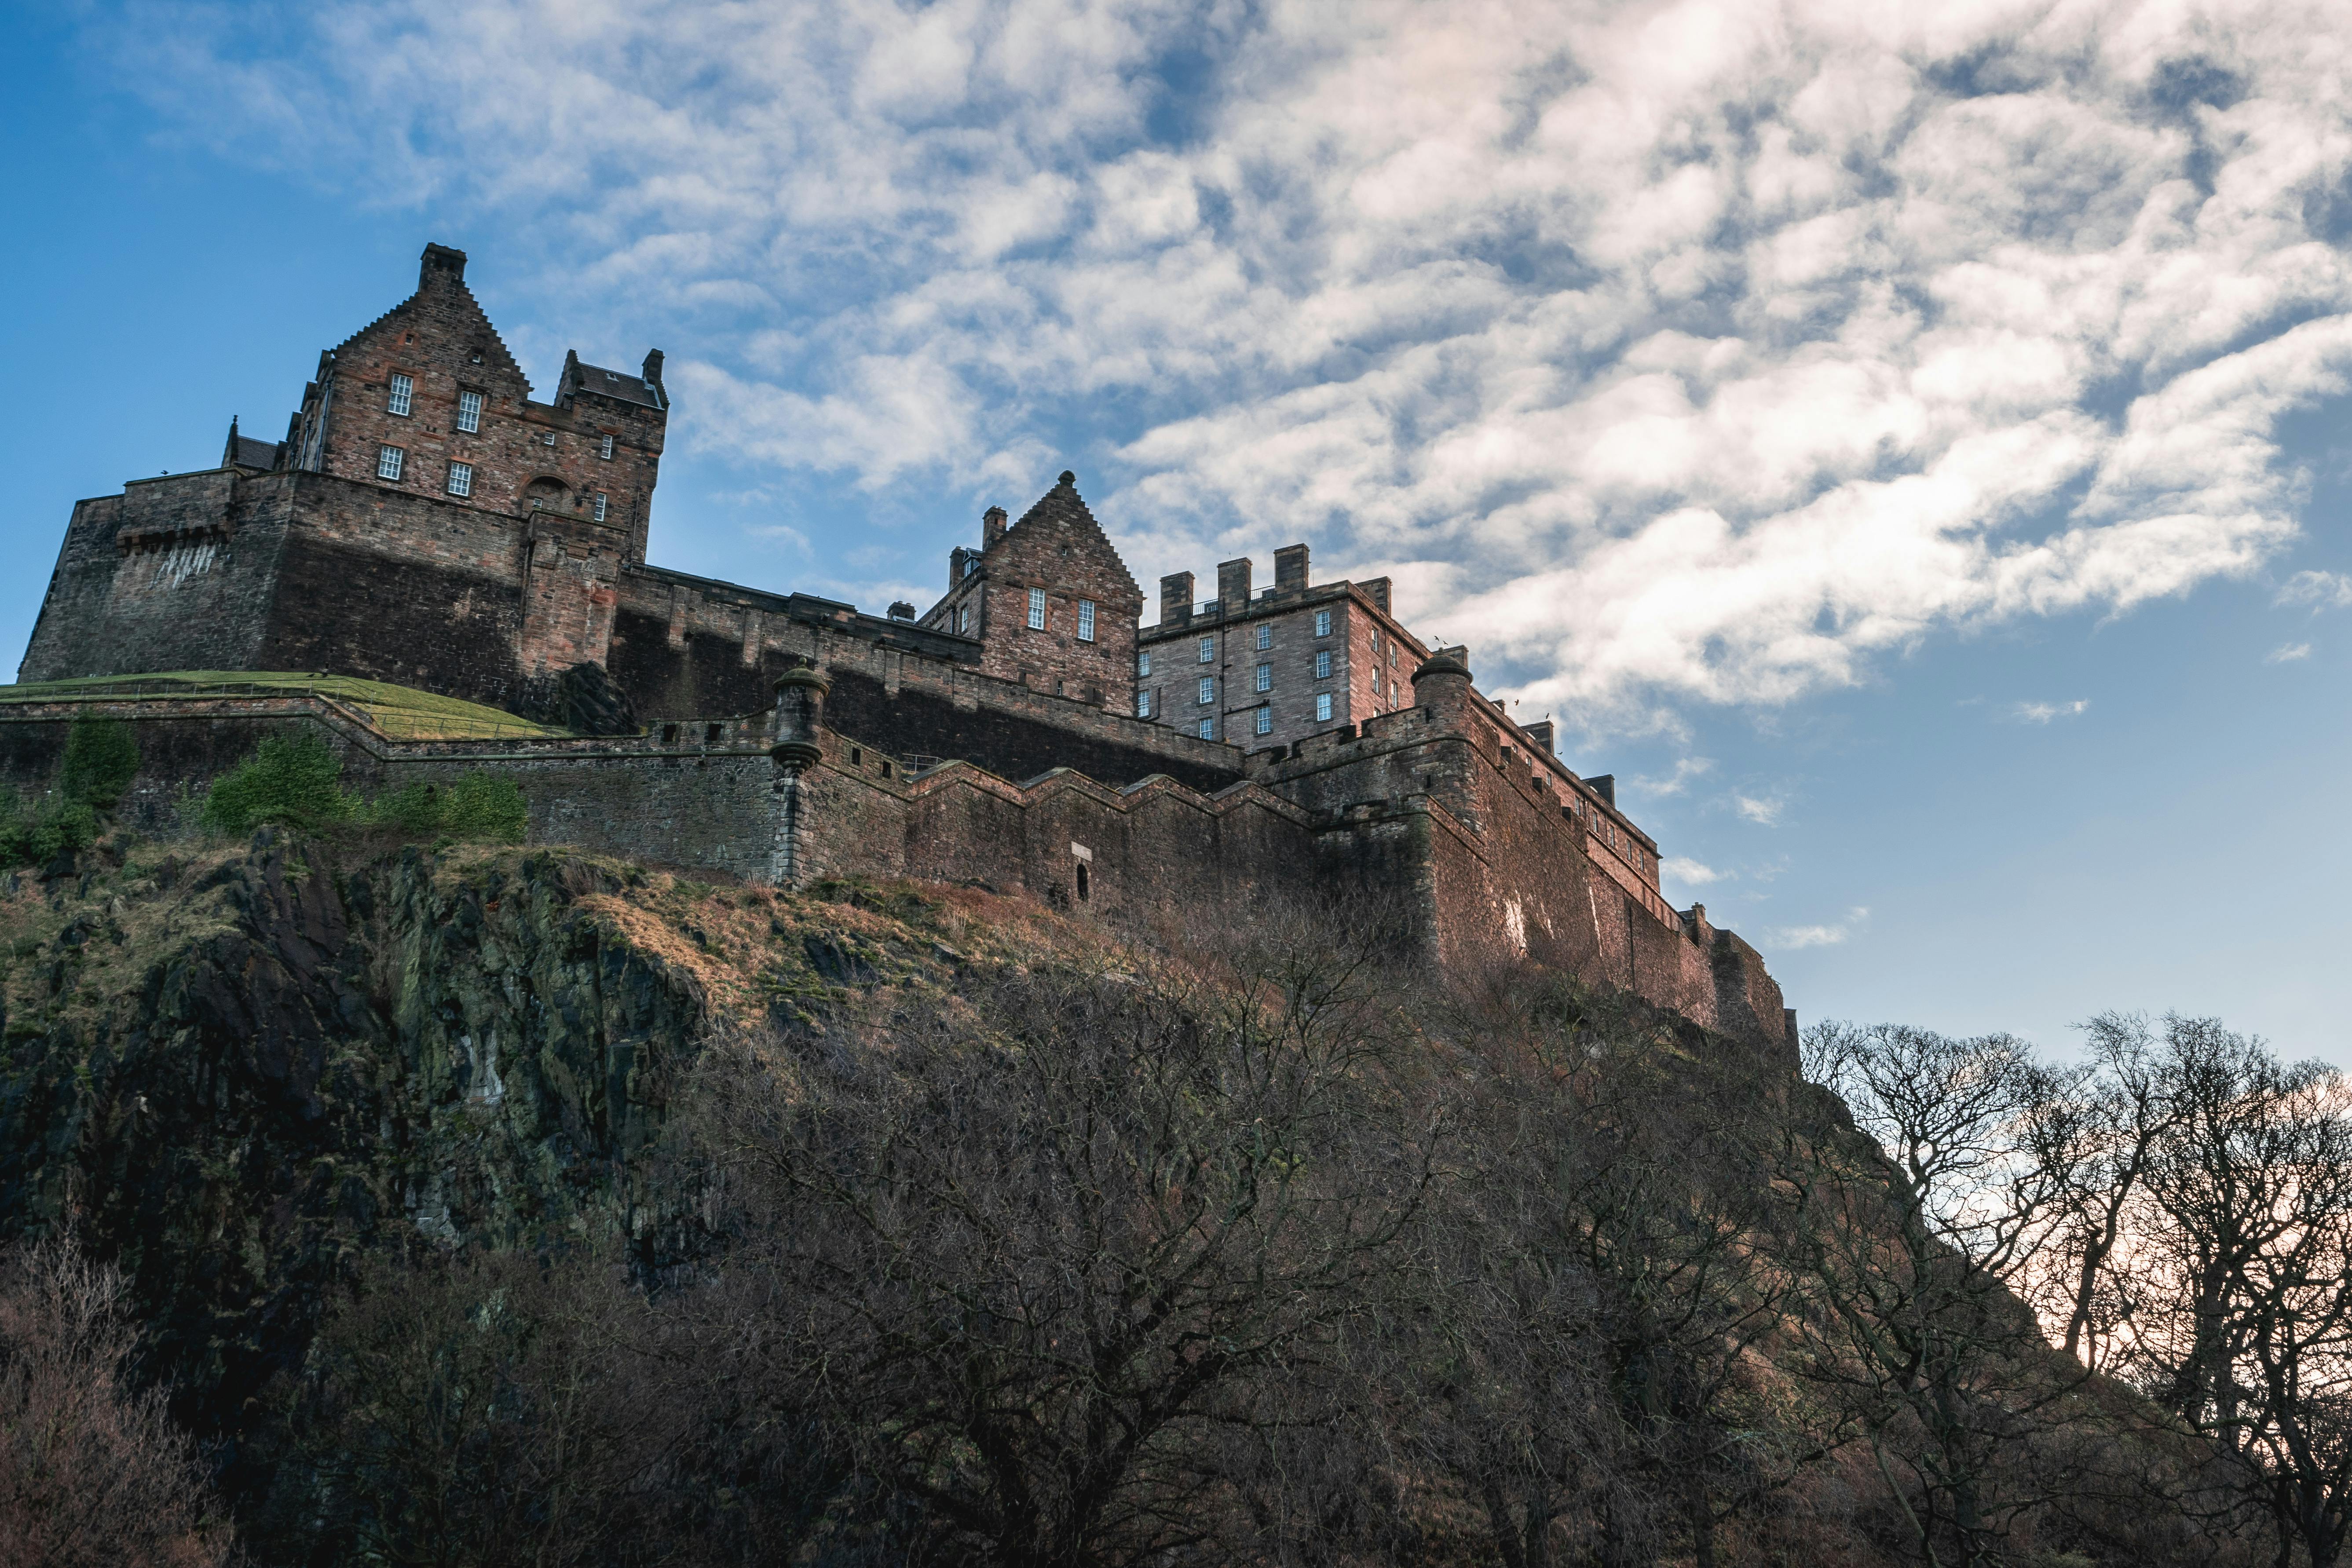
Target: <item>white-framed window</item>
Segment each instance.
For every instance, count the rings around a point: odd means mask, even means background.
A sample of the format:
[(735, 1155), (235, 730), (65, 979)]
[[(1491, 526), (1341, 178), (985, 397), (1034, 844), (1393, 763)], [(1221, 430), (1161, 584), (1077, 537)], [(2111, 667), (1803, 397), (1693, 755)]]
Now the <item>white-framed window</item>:
[(1206, 664), (1213, 662), (1215, 647), (1213, 637), (1203, 637), (1198, 639), (1197, 655), (1197, 662)]
[(386, 411), (395, 416), (406, 416), (410, 415), (413, 402), (414, 384), (413, 378), (405, 374), (394, 373), (390, 378), (390, 391)]
[(1151, 656), (1149, 650), (1139, 651), (1137, 662), (1137, 673), (1139, 677), (1148, 677), (1151, 672)]
[(1331, 719), (1333, 711), (1332, 695), (1328, 692), (1317, 693), (1316, 703), (1316, 717), (1318, 721), (1327, 721)]
[(979, 558), (977, 554), (967, 556), (964, 562), (962, 572), (963, 576), (970, 576), (976, 569)]
[(1398, 660), (1397, 648), (1395, 644), (1391, 641), (1388, 646), (1387, 653), (1389, 665), (1392, 668), (1396, 667)]
[(971, 606), (967, 605), (958, 608), (958, 630), (961, 635), (970, 635), (971, 616)]
[(461, 462), (452, 462), (449, 467), (446, 483), (446, 492), (454, 496), (466, 497), (470, 495), (473, 475), (473, 465)]
[(1315, 675), (1317, 679), (1328, 679), (1332, 672), (1332, 657), (1329, 649), (1317, 650), (1315, 658)]
[(593, 521), (601, 522), (606, 520), (608, 510), (608, 495), (604, 492), (597, 492), (594, 497), (593, 513)]
[(1272, 665), (1261, 662), (1255, 668), (1255, 689), (1259, 692), (1266, 692), (1271, 690), (1272, 683)]
[(478, 433), (480, 427), (480, 421), (483, 405), (483, 395), (478, 392), (465, 391), (460, 393), (458, 400), (457, 427), (460, 432)]
[(1152, 718), (1152, 693), (1149, 689), (1138, 691), (1137, 701), (1137, 716), (1145, 719)]
[(1045, 629), (1046, 623), (1046, 592), (1041, 588), (1033, 588), (1028, 591), (1027, 626), (1032, 629)]
[(1201, 705), (1212, 704), (1215, 700), (1215, 678), (1203, 676), (1199, 679), (1197, 689), (1197, 702)]
[(1330, 635), (1331, 624), (1331, 612), (1328, 609), (1319, 609), (1315, 614), (1314, 623), (1315, 630), (1314, 634), (1318, 638)]
[(1215, 740), (1215, 721), (1212, 718), (1202, 718), (1198, 721), (1197, 731), (1198, 738), (1204, 740)]
[(1271, 733), (1272, 724), (1272, 717), (1270, 706), (1262, 705), (1255, 710), (1255, 732), (1259, 735), (1265, 735)]
[(1094, 602), (1081, 599), (1078, 603), (1077, 627), (1076, 635), (1079, 641), (1088, 642), (1095, 640), (1096, 627), (1096, 605)]
[(1371, 633), (1371, 647), (1376, 655), (1380, 651), (1382, 642), (1382, 632), (1376, 626)]
[(1255, 646), (1257, 650), (1264, 651), (1271, 648), (1272, 639), (1272, 625), (1267, 622), (1261, 622), (1255, 628)]
[(380, 445), (377, 475), (382, 479), (397, 480), (402, 478), (404, 463), (404, 449), (394, 446)]
[(610, 434), (605, 434), (601, 440), (599, 455), (602, 459), (610, 460), (614, 457), (615, 437)]

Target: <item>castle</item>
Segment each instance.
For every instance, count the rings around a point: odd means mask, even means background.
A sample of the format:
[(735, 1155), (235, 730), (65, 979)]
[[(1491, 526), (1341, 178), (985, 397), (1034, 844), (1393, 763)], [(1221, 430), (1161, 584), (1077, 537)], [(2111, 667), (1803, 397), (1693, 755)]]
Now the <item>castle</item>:
[[(51, 779), (71, 715), (98, 706), (141, 726), (142, 769), (125, 809), (153, 819), (277, 727), (322, 731), (363, 786), (508, 769), (530, 799), (532, 837), (775, 881), (866, 874), (980, 883), (1114, 921), (1237, 915), (1269, 900), (1374, 896), (1402, 910), (1412, 946), (1444, 968), (1524, 957), (1633, 992), (1708, 1026), (1793, 1049), (1793, 1018), (1752, 947), (1662, 896), (1656, 844), (1617, 807), (1611, 778), (1580, 776), (1556, 756), (1550, 725), (1520, 726), (1474, 686), (1466, 649), (1425, 647), (1391, 615), (1387, 580), (1313, 582), (1305, 544), (1276, 550), (1274, 584), (1255, 589), (1248, 559), (1219, 564), (1214, 597), (1197, 601), (1191, 573), (1161, 579), (1156, 624), (1140, 626), (1144, 596), (1066, 472), (1016, 520), (990, 508), (975, 546), (952, 550), (939, 602), (873, 616), (843, 603), (702, 579), (646, 562), (650, 511), (670, 405), (657, 350), (629, 372), (567, 360), (542, 404), (465, 282), (465, 254), (428, 245), (415, 294), (321, 356), (279, 442), (230, 432), (218, 467), (141, 481), (76, 505), (12, 700), (0, 705), (0, 778), (37, 791)], [(378, 679), (553, 721), (562, 730), (474, 740), (394, 740), (349, 703), (297, 689), (150, 689), (131, 677), (184, 671), (299, 671)], [(37, 682), (124, 679), (47, 694)]]

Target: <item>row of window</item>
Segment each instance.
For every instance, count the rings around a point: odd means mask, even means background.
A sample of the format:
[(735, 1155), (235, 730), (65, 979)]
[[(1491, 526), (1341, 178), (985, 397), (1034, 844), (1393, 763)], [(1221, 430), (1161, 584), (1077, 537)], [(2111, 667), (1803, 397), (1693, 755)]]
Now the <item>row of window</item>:
[[(484, 395), (472, 391), (460, 391), (457, 403), (457, 429), (464, 433), (478, 433), (484, 405)], [(413, 377), (396, 373), (391, 376), (387, 412), (398, 416), (409, 416), (412, 413), (414, 395)], [(608, 460), (614, 457), (615, 437), (605, 433), (599, 443), (599, 458)], [(464, 494), (468, 492), (453, 489), (451, 493)], [(552, 444), (551, 436), (546, 439)]]
[[(1271, 734), (1274, 718), (1269, 705), (1261, 705), (1252, 710), (1252, 726), (1254, 733), (1260, 736)], [(1330, 693), (1317, 694), (1316, 717), (1318, 721), (1329, 721), (1333, 716), (1333, 704)], [(1217, 721), (1213, 716), (1204, 716), (1198, 720), (1195, 730), (1198, 737), (1204, 740), (1215, 740)], [(1138, 717), (1151, 718), (1151, 694), (1149, 690), (1138, 693)]]
[[(404, 478), (406, 453), (404, 448), (383, 444), (379, 448), (378, 478), (397, 482)], [(474, 472), (473, 465), (453, 461), (448, 466), (445, 486), (447, 494), (462, 498), (470, 496)], [(601, 522), (607, 520), (610, 497), (604, 492), (595, 492), (593, 503), (593, 520)]]
[[(1047, 596), (1045, 589), (1034, 587), (1028, 590), (1027, 626), (1031, 630), (1045, 630), (1047, 625)], [(1097, 606), (1094, 601), (1080, 599), (1077, 603), (1077, 621), (1076, 635), (1079, 641), (1088, 642), (1096, 641), (1096, 623)]]

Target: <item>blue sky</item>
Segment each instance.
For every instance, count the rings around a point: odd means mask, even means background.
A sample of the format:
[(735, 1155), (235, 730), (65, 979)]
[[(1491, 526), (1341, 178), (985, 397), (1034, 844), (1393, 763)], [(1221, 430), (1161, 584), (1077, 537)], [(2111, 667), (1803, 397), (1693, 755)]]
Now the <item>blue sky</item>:
[(2295, 1052), (2352, 1063), (2352, 836), (2346, 832), (2352, 490), (2352, 26), (2331, 7), (2105, 4), (1313, 5), (1011, 0), (763, 5), (361, 4), (22, 7), (5, 59), (5, 441), (12, 459), (0, 641), (21, 651), (72, 499), (215, 461), (229, 415), (276, 437), (317, 353), (404, 295), (426, 239), (467, 249), (470, 282), (542, 387), (570, 348), (610, 364), (663, 347), (677, 410), (654, 521), (655, 559), (709, 575), (880, 604), (930, 597), (987, 503), (1020, 508), (1070, 466), (1140, 578), (1307, 540), (1320, 575), (1393, 574), (1406, 618), (1431, 639), (1466, 641), (1485, 687), (1562, 721), (1571, 765), (1608, 773), (1669, 858), (1669, 889), (1759, 943), (1801, 1014), (2017, 1031), (2063, 1049), (2072, 1022), (2108, 1006), (2216, 1013)]

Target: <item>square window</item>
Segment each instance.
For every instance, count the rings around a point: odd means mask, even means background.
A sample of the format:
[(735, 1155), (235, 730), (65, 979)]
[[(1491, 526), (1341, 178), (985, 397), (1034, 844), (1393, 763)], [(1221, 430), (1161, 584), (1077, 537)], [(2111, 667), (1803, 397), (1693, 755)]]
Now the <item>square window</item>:
[(1028, 591), (1027, 626), (1032, 629), (1044, 629), (1046, 625), (1046, 592), (1041, 588), (1033, 588)]
[(1255, 689), (1259, 692), (1270, 691), (1272, 684), (1272, 668), (1270, 664), (1260, 663), (1255, 669)]
[(483, 395), (477, 392), (461, 392), (458, 401), (457, 427), (461, 433), (478, 433), (483, 402)]
[(609, 433), (602, 437), (599, 455), (602, 459), (611, 460), (614, 454), (615, 437)]
[(1198, 682), (1197, 702), (1202, 705), (1212, 704), (1215, 699), (1215, 682), (1213, 677), (1201, 677)]
[(606, 521), (608, 510), (608, 495), (604, 492), (597, 492), (594, 497), (593, 507), (593, 520), (600, 522)]
[(1329, 692), (1317, 694), (1316, 702), (1316, 717), (1318, 721), (1328, 721), (1331, 718), (1333, 711), (1332, 697)]
[(1315, 658), (1315, 671), (1316, 679), (1329, 679), (1332, 671), (1332, 657), (1329, 649), (1317, 651)]
[(470, 495), (473, 472), (472, 465), (460, 462), (452, 462), (449, 466), (446, 486), (447, 493), (460, 497), (467, 497)]
[(1151, 671), (1151, 654), (1147, 650), (1138, 652), (1137, 672), (1139, 677), (1148, 677)]
[(1257, 650), (1264, 651), (1271, 648), (1272, 637), (1272, 623), (1261, 622), (1255, 629), (1255, 646)]
[(1198, 738), (1204, 740), (1214, 740), (1214, 719), (1203, 718), (1198, 721), (1197, 731)]
[(1087, 642), (1095, 641), (1096, 623), (1096, 605), (1093, 601), (1080, 600), (1078, 605), (1077, 633), (1078, 640)]
[(1214, 637), (1202, 637), (1198, 640), (1197, 663), (1207, 664), (1214, 661)]
[(394, 374), (390, 377), (390, 392), (387, 411), (395, 416), (407, 416), (411, 412), (414, 384), (413, 378), (405, 374)]
[(1331, 613), (1328, 608), (1315, 612), (1315, 636), (1320, 637), (1329, 636), (1331, 627)]
[(382, 445), (379, 449), (378, 478), (395, 481), (401, 479), (404, 462), (404, 449), (391, 445)]
[(1137, 717), (1147, 719), (1152, 717), (1152, 694), (1150, 689), (1139, 691), (1137, 699)]
[(1259, 735), (1265, 735), (1271, 733), (1272, 724), (1271, 707), (1262, 706), (1255, 710), (1255, 732)]

